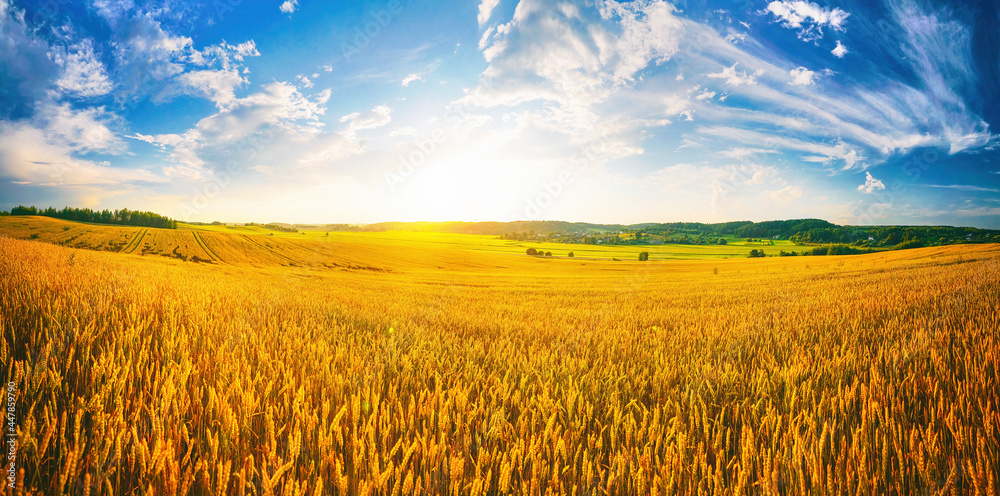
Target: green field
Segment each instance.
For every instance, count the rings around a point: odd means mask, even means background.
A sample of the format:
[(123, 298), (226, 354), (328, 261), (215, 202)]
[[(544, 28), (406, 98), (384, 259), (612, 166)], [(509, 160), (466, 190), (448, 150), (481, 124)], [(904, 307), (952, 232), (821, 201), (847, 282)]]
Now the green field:
[(748, 243), (742, 238), (725, 237), (727, 244), (692, 245), (672, 244), (648, 245), (591, 245), (547, 242), (513, 241), (500, 239), (496, 236), (446, 233), (394, 231), (382, 232), (336, 232), (304, 231), (293, 233), (275, 231), (259, 226), (211, 225), (178, 224), (178, 229), (224, 233), (253, 234), (292, 239), (345, 242), (368, 240), (405, 241), (418, 244), (426, 248), (443, 247), (490, 253), (524, 254), (528, 248), (549, 252), (555, 257), (566, 257), (570, 251), (577, 258), (635, 260), (642, 251), (649, 252), (651, 260), (731, 258), (745, 258), (752, 249), (762, 249), (769, 255), (777, 255), (780, 250), (793, 251), (802, 251), (809, 248), (786, 240), (765, 240), (761, 242)]

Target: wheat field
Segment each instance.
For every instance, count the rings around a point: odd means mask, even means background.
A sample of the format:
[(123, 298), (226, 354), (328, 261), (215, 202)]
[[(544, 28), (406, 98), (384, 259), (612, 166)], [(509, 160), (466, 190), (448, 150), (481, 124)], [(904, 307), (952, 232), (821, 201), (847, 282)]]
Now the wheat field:
[[(127, 228), (103, 227), (89, 250), (0, 236), (0, 353), (6, 378), (17, 390), (17, 484), (5, 494), (424, 495), (777, 494), (997, 494), (1000, 489), (1000, 245), (970, 245), (848, 256), (640, 262), (552, 259), (479, 251), (414, 240), (338, 238), (320, 247), (296, 240), (207, 233), (191, 250), (208, 245), (218, 259), (142, 256), (141, 245), (128, 252)], [(153, 240), (178, 234), (149, 228)]]

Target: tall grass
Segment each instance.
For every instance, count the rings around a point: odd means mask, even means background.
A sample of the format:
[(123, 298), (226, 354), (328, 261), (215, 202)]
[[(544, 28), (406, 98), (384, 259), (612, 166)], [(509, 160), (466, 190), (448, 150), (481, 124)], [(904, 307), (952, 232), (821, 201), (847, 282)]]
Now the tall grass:
[(422, 262), (388, 271), (238, 268), (79, 250), (0, 237), (0, 360), (18, 392), (19, 491), (25, 494), (735, 494), (997, 494), (1000, 461), (999, 356), (1000, 249), (993, 245), (862, 256), (820, 267), (811, 257), (682, 264), (610, 264), (599, 270), (520, 261), (505, 268), (475, 263), (475, 254), (442, 254), (441, 261), (470, 256), (469, 265)]

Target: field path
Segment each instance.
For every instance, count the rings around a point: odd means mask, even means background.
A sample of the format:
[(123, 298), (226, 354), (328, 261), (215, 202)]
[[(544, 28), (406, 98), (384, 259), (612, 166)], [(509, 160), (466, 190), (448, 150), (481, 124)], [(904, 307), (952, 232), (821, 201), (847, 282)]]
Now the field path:
[(198, 244), (214, 262), (225, 262), (215, 252), (208, 247), (206, 243), (201, 236), (197, 231), (191, 231), (193, 235), (195, 240)]
[(302, 262), (294, 259), (274, 249), (269, 247), (265, 244), (252, 239), (252, 235), (241, 235), (249, 242), (270, 253), (276, 256), (288, 261), (292, 265), (301, 264)]
[(136, 235), (120, 252), (127, 253), (133, 253), (140, 245), (148, 230), (144, 228), (139, 231)]

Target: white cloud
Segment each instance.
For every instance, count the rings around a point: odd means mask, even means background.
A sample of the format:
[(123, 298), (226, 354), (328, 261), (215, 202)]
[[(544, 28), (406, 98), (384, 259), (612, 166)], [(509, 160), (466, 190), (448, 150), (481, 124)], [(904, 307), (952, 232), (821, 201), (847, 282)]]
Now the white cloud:
[(94, 53), (93, 40), (86, 39), (69, 47), (69, 51), (57, 50), (52, 51), (52, 57), (56, 64), (62, 68), (62, 73), (55, 83), (62, 91), (76, 96), (85, 97), (101, 96), (110, 92), (113, 87), (104, 66)]
[(835, 30), (842, 31), (850, 14), (838, 8), (827, 9), (811, 2), (800, 0), (792, 1), (773, 1), (769, 3), (766, 10), (775, 16), (786, 27), (799, 30), (798, 36), (805, 41), (811, 41), (823, 37), (822, 28), (826, 25)]
[(296, 76), (296, 80), (300, 83), (301, 87), (306, 88), (312, 88), (314, 85), (310, 78), (302, 74)]
[(330, 65), (323, 65), (318, 68), (328, 73), (332, 72), (333, 71), (333, 67)]
[(787, 204), (801, 197), (803, 194), (802, 188), (798, 186), (793, 186), (791, 185), (779, 190), (769, 191), (764, 193), (767, 197), (776, 202), (782, 204)]
[[(274, 163), (282, 163), (291, 167), (301, 162), (304, 157), (316, 155), (321, 149), (330, 145), (330, 133), (324, 131), (324, 124), (318, 120), (326, 111), (325, 104), (330, 92), (324, 91), (310, 99), (301, 94), (294, 85), (284, 82), (275, 82), (264, 86), (261, 91), (236, 100), (216, 113), (200, 120), (195, 127), (181, 133), (154, 135), (135, 134), (127, 137), (153, 144), (167, 152), (174, 165), (164, 169), (165, 174), (193, 179), (206, 177), (233, 162), (243, 163), (253, 159), (256, 165), (269, 159)], [(354, 148), (360, 151), (360, 145), (352, 141)]]
[(835, 48), (830, 52), (838, 58), (843, 58), (849, 52), (847, 48), (842, 44), (840, 40), (837, 40)]
[(36, 36), (34, 32), (26, 26), (24, 19), (24, 12), (10, 6), (6, 0), (0, 0), (0, 75), (0, 94), (3, 98), (4, 105), (0, 107), (0, 119), (8, 117), (18, 118), (29, 114), (36, 100), (45, 97), (51, 83), (58, 73), (59, 68), (49, 57), (50, 48), (46, 42)]
[(745, 71), (737, 71), (738, 62), (729, 67), (724, 69), (718, 73), (706, 74), (707, 77), (715, 79), (725, 79), (727, 84), (732, 86), (749, 85), (753, 85), (757, 84), (757, 79), (764, 74), (764, 69), (758, 69), (755, 73), (749, 74)]
[(163, 180), (144, 170), (124, 169), (109, 167), (78, 157), (72, 141), (85, 138), (75, 135), (73, 129), (62, 129), (71, 136), (56, 136), (46, 129), (25, 123), (0, 122), (0, 176), (19, 183), (49, 186), (121, 185), (121, 183), (141, 181), (153, 182)]
[(700, 93), (696, 96), (696, 100), (700, 100), (699, 101), (708, 99), (710, 100), (712, 99), (716, 96), (716, 92), (709, 91), (707, 88)]
[(349, 128), (353, 130), (361, 130), (372, 129), (386, 125), (391, 121), (391, 115), (392, 109), (384, 105), (379, 105), (366, 112), (360, 113), (354, 113), (344, 116), (339, 120), (342, 122), (349, 122)]
[(857, 190), (870, 194), (876, 191), (884, 191), (886, 188), (883, 182), (873, 177), (870, 172), (866, 172), (866, 179), (864, 184), (858, 186)]
[(113, 132), (109, 129), (108, 124), (115, 119), (115, 116), (108, 114), (103, 107), (75, 110), (65, 103), (61, 104), (46, 103), (39, 108), (36, 119), (45, 131), (48, 142), (59, 145), (67, 149), (82, 153), (97, 152), (115, 154), (122, 153), (125, 149), (124, 142)]
[(792, 70), (789, 73), (792, 79), (790, 84), (797, 85), (801, 85), (805, 86), (814, 84), (817, 76), (815, 72), (809, 70), (804, 67), (799, 67)]
[(162, 92), (157, 96), (156, 100), (160, 101), (180, 93), (203, 97), (215, 103), (221, 107), (231, 104), (235, 99), (235, 93), (236, 89), (249, 82), (235, 70), (201, 70), (183, 73), (177, 76), (176, 80), (177, 84)]
[[(671, 5), (657, 1), (622, 4), (613, 1), (602, 4), (600, 12), (553, 10), (540, 0), (523, 0), (518, 6), (511, 21), (498, 27), (496, 34), (483, 49), (483, 54), (490, 66), (483, 72), (483, 79), (490, 82), (489, 88), (481, 84), (465, 101), (483, 106), (516, 105), (529, 101), (546, 101), (564, 105), (587, 105), (605, 100), (617, 88), (632, 82), (636, 72), (650, 64), (667, 61), (678, 49), (682, 26)], [(572, 16), (586, 16), (584, 23)]]
[(298, 0), (286, 0), (281, 4), (279, 8), (282, 13), (289, 14), (294, 13), (298, 5)]
[(133, 0), (93, 0), (92, 5), (99, 15), (111, 24), (115, 24), (129, 13), (135, 11), (135, 6)]
[(499, 4), (499, 0), (482, 0), (479, 7), (478, 20), (480, 26), (484, 25), (490, 18), (495, 7)]
[[(560, 135), (571, 146), (581, 146), (595, 140), (607, 145), (608, 152), (598, 161), (642, 153), (643, 129), (660, 126), (670, 122), (662, 111), (670, 106), (654, 105), (643, 108), (641, 117), (632, 112), (639, 103), (634, 101), (617, 105), (611, 102), (626, 98), (644, 68), (665, 62), (677, 53), (684, 32), (684, 21), (676, 17), (674, 6), (659, 0), (645, 0), (638, 2), (603, 2), (593, 5), (570, 4), (553, 6), (545, 0), (523, 0), (517, 5), (512, 20), (496, 26), (491, 35), (484, 36), (481, 45), (483, 56), (489, 65), (481, 75), (480, 84), (451, 106), (466, 115), (475, 114), (476, 109), (488, 109), (499, 114), (494, 122), (516, 122), (518, 134), (529, 136), (538, 131)], [(647, 95), (651, 103), (664, 97)], [(503, 108), (512, 109), (510, 114), (502, 115)]]
[(150, 13), (143, 15), (139, 15), (123, 23), (114, 44), (117, 62), (116, 78), (119, 84), (119, 89), (124, 99), (137, 99), (163, 91), (173, 77), (185, 71), (185, 56), (192, 43), (190, 38), (182, 36), (172, 36), (164, 31)]
[(423, 75), (419, 73), (411, 73), (402, 80), (401, 85), (404, 87), (408, 87), (410, 83), (418, 81), (423, 81), (424, 79)]
[(116, 77), (119, 100), (140, 100), (147, 97), (158, 103), (163, 103), (179, 95), (189, 95), (207, 98), (221, 108), (234, 102), (237, 89), (248, 83), (246, 76), (250, 71), (242, 64), (246, 58), (260, 55), (253, 40), (234, 45), (225, 42), (197, 49), (190, 38), (183, 36), (175, 36), (165, 31), (159, 22), (151, 14), (147, 13), (138, 15), (119, 24), (113, 44), (116, 57)]

